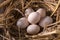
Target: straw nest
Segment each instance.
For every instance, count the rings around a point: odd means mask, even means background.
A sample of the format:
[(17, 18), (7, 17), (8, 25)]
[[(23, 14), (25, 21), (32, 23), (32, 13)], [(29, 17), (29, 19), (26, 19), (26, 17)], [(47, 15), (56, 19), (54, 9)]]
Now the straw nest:
[[(60, 40), (60, 31), (59, 33), (60, 27), (60, 5), (59, 7), (60, 3), (60, 0), (4, 0), (4, 1), (0, 3), (0, 10), (1, 8), (5, 10), (1, 13), (0, 14), (0, 40)], [(17, 20), (22, 17), (25, 16), (24, 13), (26, 8), (27, 8), (30, 7), (34, 9), (35, 10), (37, 10), (39, 8), (45, 8), (47, 11), (47, 15), (51, 17), (52, 17), (54, 22), (52, 24), (46, 25), (49, 27), (47, 28), (40, 33), (39, 33), (35, 35), (28, 35), (26, 32), (26, 30), (22, 30), (17, 27), (16, 24)]]

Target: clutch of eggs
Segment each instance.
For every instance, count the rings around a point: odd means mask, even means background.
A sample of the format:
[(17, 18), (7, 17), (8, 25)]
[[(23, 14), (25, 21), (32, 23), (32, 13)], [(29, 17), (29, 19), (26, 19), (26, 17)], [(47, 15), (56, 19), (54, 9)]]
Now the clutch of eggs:
[[(49, 16), (46, 16), (46, 10), (42, 8), (39, 8), (36, 12), (32, 8), (29, 8), (25, 10), (25, 17), (23, 17), (21, 18), (17, 22), (17, 26), (22, 29), (28, 28), (26, 29), (28, 34), (37, 34), (40, 31), (40, 29), (42, 26), (43, 28), (46, 27), (46, 25), (48, 25), (51, 24), (53, 22), (53, 19), (50, 17)], [(38, 25), (36, 24), (39, 23)], [(29, 25), (30, 24), (30, 25)], [(39, 26), (38, 26), (39, 25)]]

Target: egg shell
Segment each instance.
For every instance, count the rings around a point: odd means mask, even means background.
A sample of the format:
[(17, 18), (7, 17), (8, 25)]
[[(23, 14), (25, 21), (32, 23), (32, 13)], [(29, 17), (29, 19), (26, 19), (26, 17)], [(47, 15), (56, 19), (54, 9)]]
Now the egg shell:
[(38, 25), (34, 24), (30, 25), (27, 27), (27, 33), (30, 34), (36, 34), (40, 31), (40, 27)]
[(22, 17), (24, 18), (20, 18), (17, 22), (17, 26), (22, 29), (25, 29), (29, 24), (28, 20), (26, 19), (28, 18)]
[(29, 23), (34, 24), (38, 23), (40, 19), (40, 16), (38, 12), (32, 12), (28, 17), (28, 19)]
[(46, 10), (42, 8), (39, 8), (36, 12), (40, 13), (41, 18), (45, 17), (46, 15)]
[(53, 22), (53, 19), (50, 17), (48, 16), (46, 17), (39, 22), (39, 25), (43, 27), (45, 27)]
[(27, 8), (25, 11), (25, 16), (29, 16), (30, 13), (35, 11), (31, 8)]

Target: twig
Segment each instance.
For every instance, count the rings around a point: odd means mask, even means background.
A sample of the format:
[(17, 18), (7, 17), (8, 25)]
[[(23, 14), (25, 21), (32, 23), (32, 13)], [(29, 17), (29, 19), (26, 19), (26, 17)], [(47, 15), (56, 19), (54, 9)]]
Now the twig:
[(23, 8), (25, 9), (31, 4), (32, 0)]
[(44, 4), (47, 5), (53, 12), (55, 8), (53, 5), (46, 3)]
[(56, 7), (52, 14), (51, 15), (52, 17), (58, 8), (60, 4), (60, 0), (59, 0), (57, 5), (56, 6)]
[(10, 11), (11, 13), (11, 9), (12, 10), (18, 5), (20, 5), (17, 3), (20, 3), (16, 1), (15, 3), (14, 1), (14, 4), (12, 6), (10, 5), (7, 7), (4, 13), (5, 13), (4, 16), (4, 17), (8, 16), (6, 15), (9, 14)]
[(56, 22), (59, 20), (59, 13), (57, 13)]
[(10, 11), (14, 9), (10, 6), (6, 9), (4, 16), (5, 18), (7, 15), (7, 13), (8, 15)]
[(8, 4), (11, 0), (8, 0), (4, 1), (4, 2), (0, 4), (0, 8)]
[(20, 28), (18, 26), (19, 36), (19, 40), (21, 39)]
[(51, 4), (55, 6), (58, 5), (56, 3), (48, 2), (45, 3)]
[(14, 36), (13, 38), (12, 36), (12, 40), (15, 40)]
[(56, 3), (49, 2), (37, 1), (33, 1), (31, 2), (35, 2), (46, 3), (56, 5)]
[(47, 2), (46, 4), (46, 2), (38, 1), (32, 1), (32, 3), (37, 2), (43, 3), (44, 4), (49, 7), (53, 12), (55, 8), (55, 7)]
[(1, 38), (2, 36), (3, 38), (8, 40), (8, 38), (0, 34)]
[(50, 26), (60, 23), (60, 21), (56, 22), (52, 24), (46, 25), (49, 26)]
[(7, 20), (13, 18), (15, 16), (12, 16), (8, 17), (4, 19), (0, 18), (0, 21)]
[(58, 32), (56, 31), (58, 30), (53, 30), (55, 31), (43, 33), (42, 35), (41, 34), (37, 34), (42, 36), (43, 36), (50, 35)]
[(7, 24), (2, 23), (4, 24), (0, 24), (0, 26), (3, 25), (10, 25), (14, 24), (17, 20), (14, 20), (14, 22)]
[(11, 40), (11, 38), (8, 30), (7, 29), (6, 37), (10, 38), (8, 39)]
[(60, 16), (59, 18), (60, 12), (60, 7), (57, 11), (57, 14), (56, 21), (60, 21), (59, 20)]
[(21, 0), (22, 8), (23, 13), (24, 11), (24, 0)]
[(18, 8), (14, 8), (14, 10), (15, 10), (22, 14), (23, 17), (24, 15)]
[(48, 37), (46, 36), (51, 35), (57, 33), (57, 30), (55, 30), (51, 32), (48, 32), (41, 34), (30, 36), (26, 35), (26, 37), (31, 38), (43, 37)]
[(0, 26), (4, 25), (6, 24), (0, 24)]
[(11, 16), (9, 17), (8, 17), (5, 19), (3, 20), (7, 20), (13, 18), (15, 16)]

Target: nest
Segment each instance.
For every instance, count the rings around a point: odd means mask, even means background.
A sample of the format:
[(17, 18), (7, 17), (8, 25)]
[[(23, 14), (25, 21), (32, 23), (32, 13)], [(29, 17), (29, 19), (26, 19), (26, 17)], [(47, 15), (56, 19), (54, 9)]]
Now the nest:
[[(60, 31), (59, 33), (60, 27), (60, 5), (59, 7), (60, 3), (60, 0), (56, 0), (58, 1), (54, 0), (53, 1), (51, 0), (4, 0), (4, 1), (0, 3), (0, 10), (1, 8), (5, 10), (4, 11), (0, 13), (0, 40), (60, 40), (60, 33), (59, 35)], [(22, 30), (17, 27), (16, 24), (17, 20), (20, 18), (25, 16), (24, 13), (26, 8), (30, 8), (29, 7), (33, 8), (35, 11), (40, 8), (43, 8), (47, 10), (47, 15), (53, 18), (53, 20), (54, 20), (52, 24), (46, 25), (49, 27), (47, 28), (40, 33), (39, 33), (35, 35), (28, 35), (26, 32), (26, 30)]]

